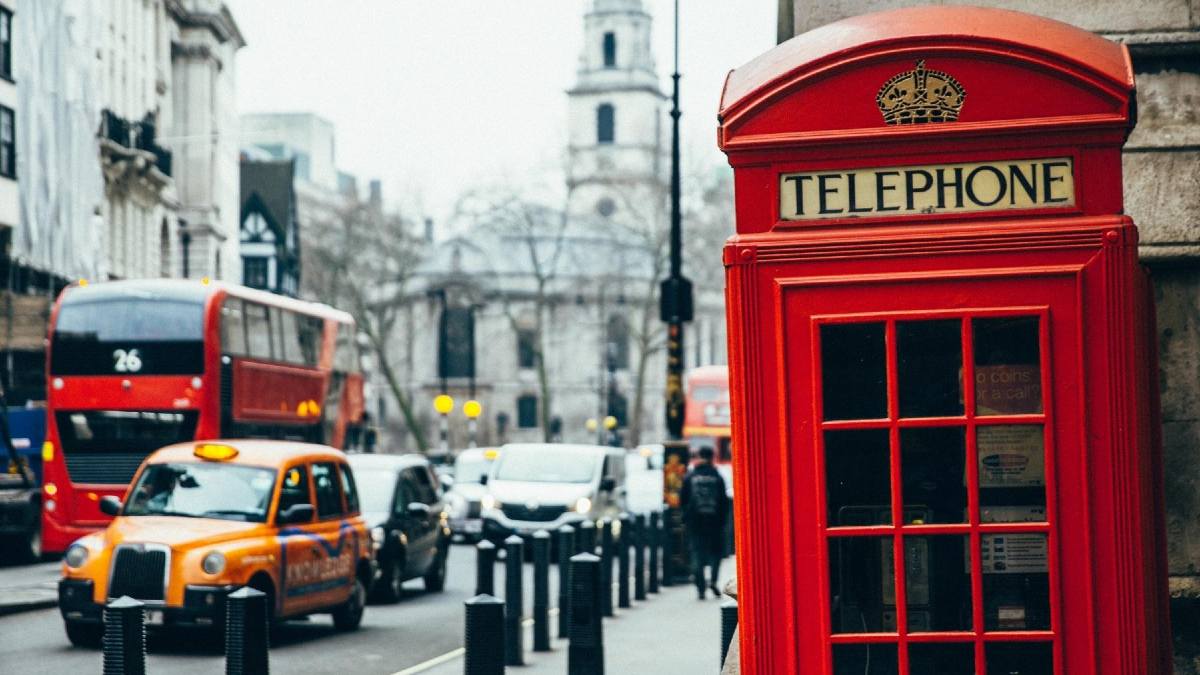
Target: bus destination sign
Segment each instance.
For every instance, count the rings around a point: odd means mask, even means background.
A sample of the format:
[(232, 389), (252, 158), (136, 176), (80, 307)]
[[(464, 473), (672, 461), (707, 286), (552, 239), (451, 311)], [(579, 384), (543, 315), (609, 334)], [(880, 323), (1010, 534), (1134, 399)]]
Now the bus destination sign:
[(782, 174), (780, 178), (780, 212), (782, 220), (813, 220), (837, 218), (868, 217), (1072, 207), (1075, 203), (1074, 169), (1072, 158), (1050, 158), (936, 165), (854, 169)]

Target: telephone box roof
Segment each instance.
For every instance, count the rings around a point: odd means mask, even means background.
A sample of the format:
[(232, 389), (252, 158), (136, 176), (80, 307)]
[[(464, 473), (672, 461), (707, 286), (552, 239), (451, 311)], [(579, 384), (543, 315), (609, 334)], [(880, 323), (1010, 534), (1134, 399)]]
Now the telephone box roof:
[(722, 96), (719, 114), (723, 117), (769, 94), (801, 71), (809, 71), (866, 53), (883, 50), (889, 44), (898, 46), (956, 42), (1016, 48), (1070, 62), (1080, 71), (1090, 71), (1120, 88), (1133, 89), (1132, 67), (1124, 46), (1065, 23), (1014, 11), (966, 6), (923, 6), (885, 11), (853, 17), (817, 28), (790, 39), (729, 73)]

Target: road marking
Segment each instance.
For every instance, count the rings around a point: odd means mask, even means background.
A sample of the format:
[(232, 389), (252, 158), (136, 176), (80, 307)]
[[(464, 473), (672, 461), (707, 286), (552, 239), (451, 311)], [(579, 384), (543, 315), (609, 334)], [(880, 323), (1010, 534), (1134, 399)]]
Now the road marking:
[[(439, 665), (452, 661), (461, 657), (465, 654), (465, 648), (458, 648), (434, 658), (394, 673), (391, 675), (416, 675), (431, 669)], [(531, 616), (530, 618), (523, 619), (522, 624), (523, 628), (530, 628), (533, 624), (533, 620)], [(549, 616), (558, 616), (558, 608), (551, 608), (548, 612)]]

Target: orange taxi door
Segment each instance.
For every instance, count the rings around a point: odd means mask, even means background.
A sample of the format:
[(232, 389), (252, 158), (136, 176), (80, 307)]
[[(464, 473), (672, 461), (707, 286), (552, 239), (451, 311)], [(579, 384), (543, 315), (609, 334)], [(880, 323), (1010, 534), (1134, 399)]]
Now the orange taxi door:
[[(319, 567), (319, 546), (311, 533), (314, 521), (304, 523), (288, 523), (279, 525), (278, 537), (280, 544), (280, 612), (286, 616), (300, 614), (317, 606), (312, 601), (312, 585), (316, 571)], [(314, 505), (311, 490), (308, 466), (301, 464), (285, 470), (280, 492), (278, 513), (282, 513), (292, 506), (298, 504)]]
[(348, 598), (352, 585), (358, 548), (361, 544), (357, 533), (346, 518), (342, 499), (341, 482), (336, 463), (313, 463), (312, 468), (317, 510), (317, 522), (310, 526), (315, 547), (313, 551), (318, 560), (318, 573), (314, 580), (313, 601), (318, 607), (331, 607), (342, 603)]

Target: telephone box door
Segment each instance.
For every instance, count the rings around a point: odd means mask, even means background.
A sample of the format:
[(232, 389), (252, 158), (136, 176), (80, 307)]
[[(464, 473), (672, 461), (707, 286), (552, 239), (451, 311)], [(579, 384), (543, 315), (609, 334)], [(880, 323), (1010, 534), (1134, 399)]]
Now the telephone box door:
[(1086, 527), (1059, 528), (1061, 522), (1085, 523), (1083, 487), (1087, 478), (1083, 447), (1077, 270), (1022, 270), (1020, 276), (977, 270), (939, 274), (813, 277), (780, 280), (787, 372), (806, 381), (789, 383), (788, 424), (791, 461), (792, 529), (795, 534), (798, 597), (820, 598), (820, 602), (796, 604), (797, 624), (808, 628), (798, 631), (800, 672), (835, 674), (1046, 675), (1082, 672), (1071, 665), (1092, 655), (1090, 608), (1071, 606), (1089, 599)]

